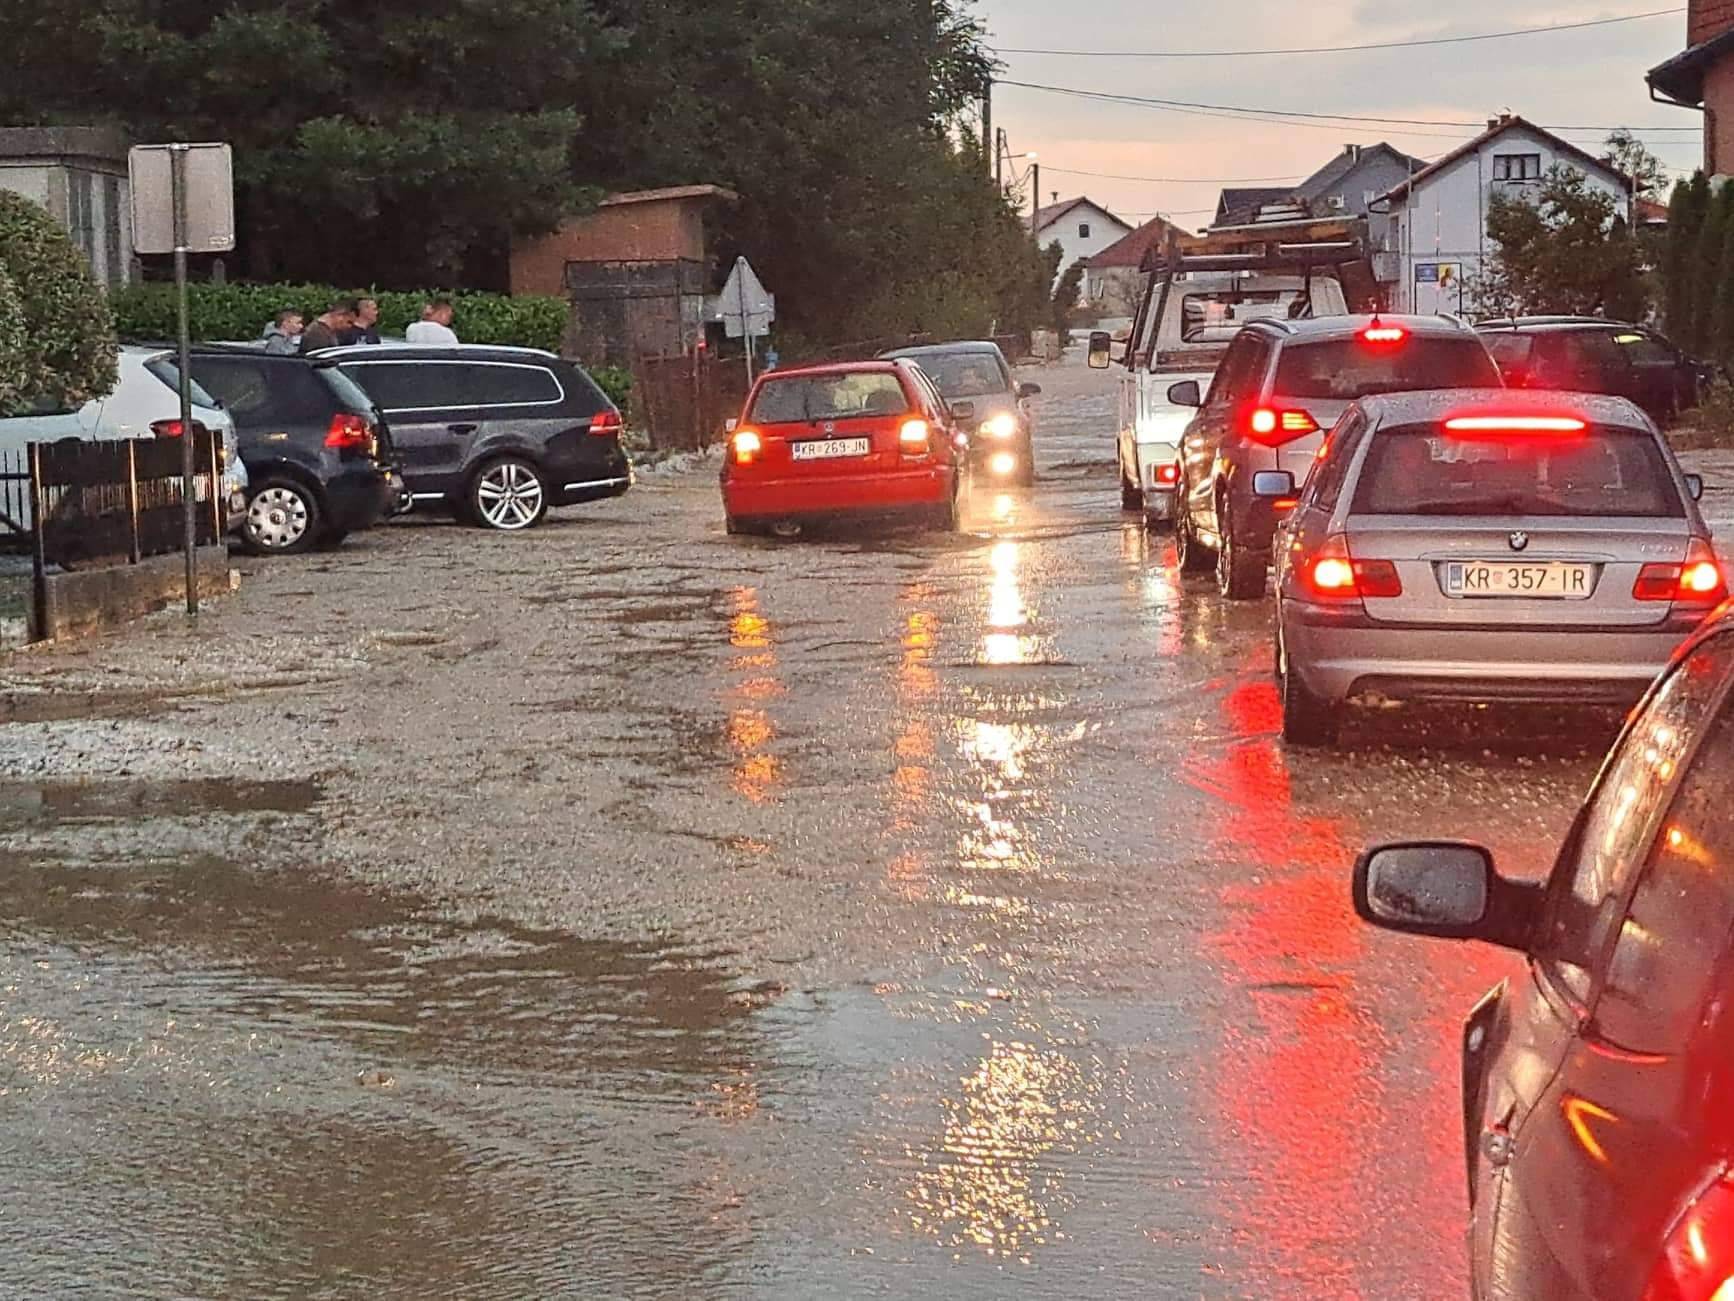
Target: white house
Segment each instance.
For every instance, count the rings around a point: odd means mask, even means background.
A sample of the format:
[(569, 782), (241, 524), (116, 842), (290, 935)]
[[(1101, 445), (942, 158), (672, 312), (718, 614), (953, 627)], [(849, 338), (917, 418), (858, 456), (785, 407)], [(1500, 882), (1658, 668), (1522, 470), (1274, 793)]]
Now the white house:
[(1037, 210), (1032, 230), (1038, 247), (1045, 249), (1057, 242), (1063, 252), (1055, 283), (1073, 263), (1103, 251), (1131, 232), (1134, 228), (1085, 196), (1055, 203)]
[(1486, 231), (1487, 211), (1492, 195), (1533, 196), (1550, 169), (1557, 165), (1583, 173), (1591, 185), (1614, 196), (1619, 214), (1630, 222), (1633, 190), (1630, 178), (1581, 149), (1515, 115), (1491, 119), (1485, 132), (1419, 171), (1392, 189), (1376, 207), (1387, 209), (1390, 217), (1379, 262), (1379, 278), (1389, 283), (1392, 310), (1427, 314), (1466, 311), (1474, 306), (1467, 278), (1474, 277), (1493, 249)]

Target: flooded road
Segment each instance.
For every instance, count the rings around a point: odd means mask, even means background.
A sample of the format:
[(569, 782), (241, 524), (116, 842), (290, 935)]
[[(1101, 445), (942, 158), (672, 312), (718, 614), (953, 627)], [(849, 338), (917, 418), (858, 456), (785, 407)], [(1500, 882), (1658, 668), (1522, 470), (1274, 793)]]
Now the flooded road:
[(299, 563), (247, 563), (243, 589), (189, 626), (167, 614), (107, 640), (27, 653), (6, 662), (0, 744), (0, 1292), (22, 1296), (907, 1297), (1438, 1297), (1467, 1294), (1457, 1055), (1460, 1018), (1516, 961), (1491, 950), (1403, 941), (1354, 922), (1346, 882), (1357, 849), (1376, 838), (1440, 833), (1487, 839), (1514, 874), (1542, 872), (1608, 737), (1605, 721), (1405, 719), (1338, 755), (1288, 754), (1278, 739), (1267, 607), (1227, 605), (1175, 571), (1171, 544), (1117, 511), (1110, 380), (1070, 366), (1043, 371), (1042, 479), (1031, 494), (975, 494), (964, 535), (852, 534), (790, 542), (725, 537), (710, 472), (659, 481), (516, 538), (411, 518)]

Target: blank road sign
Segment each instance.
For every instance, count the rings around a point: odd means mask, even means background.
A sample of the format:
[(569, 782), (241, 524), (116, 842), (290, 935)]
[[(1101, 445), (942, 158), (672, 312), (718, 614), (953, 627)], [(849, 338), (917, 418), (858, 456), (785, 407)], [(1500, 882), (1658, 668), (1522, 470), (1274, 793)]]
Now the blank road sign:
[[(226, 143), (204, 143), (184, 145), (187, 225), (185, 248), (192, 253), (230, 252), (235, 247), (235, 229), (231, 149)], [(128, 154), (135, 253), (164, 254), (175, 252), (172, 158), (176, 145), (145, 145), (133, 147)]]

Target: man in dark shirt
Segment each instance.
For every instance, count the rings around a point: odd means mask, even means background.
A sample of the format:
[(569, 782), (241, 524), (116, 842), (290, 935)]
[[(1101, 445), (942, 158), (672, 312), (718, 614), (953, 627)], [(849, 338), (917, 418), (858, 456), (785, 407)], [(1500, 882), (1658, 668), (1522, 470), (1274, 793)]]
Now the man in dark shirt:
[(377, 328), (379, 313), (378, 303), (374, 298), (363, 297), (358, 300), (354, 324), (341, 334), (341, 340), (345, 345), (362, 344), (379, 344), (381, 340)]
[(303, 355), (339, 345), (344, 332), (352, 328), (356, 322), (358, 304), (354, 298), (341, 298), (334, 301), (327, 311), (308, 323), (301, 337), (300, 351)]

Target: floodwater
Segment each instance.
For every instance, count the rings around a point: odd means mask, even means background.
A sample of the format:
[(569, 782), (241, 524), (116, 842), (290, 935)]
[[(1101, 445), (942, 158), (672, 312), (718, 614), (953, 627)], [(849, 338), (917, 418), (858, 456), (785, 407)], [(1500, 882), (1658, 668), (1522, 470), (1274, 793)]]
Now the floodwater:
[(1367, 840), (1427, 833), (1482, 837), (1516, 875), (1541, 873), (1608, 736), (1607, 720), (1410, 716), (1361, 729), (1350, 753), (1291, 755), (1279, 741), (1265, 606), (1229, 606), (1175, 572), (1171, 545), (1116, 509), (1110, 382), (1071, 366), (1043, 371), (1042, 480), (1031, 494), (976, 493), (965, 534), (847, 533), (791, 542), (726, 538), (708, 474), (665, 480), (510, 539), (413, 517), (301, 562), (246, 565), (242, 590), (189, 624), (170, 614), (110, 639), (19, 656), (6, 665), (0, 775), (0, 1293), (23, 1296), (902, 1297), (1436, 1297), (1466, 1294), (1457, 1028), (1474, 999), (1517, 966), (1498, 952), (1380, 935), (1352, 919), (1347, 870)]

